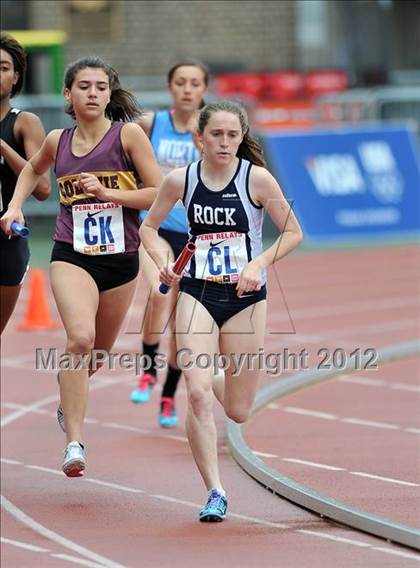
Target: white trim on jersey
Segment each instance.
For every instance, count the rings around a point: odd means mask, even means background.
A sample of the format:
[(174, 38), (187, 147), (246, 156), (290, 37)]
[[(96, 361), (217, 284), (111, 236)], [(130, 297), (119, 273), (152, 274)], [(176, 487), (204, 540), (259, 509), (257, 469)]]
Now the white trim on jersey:
[[(254, 204), (250, 202), (249, 191), (247, 184), (249, 177), (248, 173), (252, 165), (248, 160), (241, 159), (241, 163), (238, 171), (233, 181), (235, 187), (238, 194), (238, 200), (240, 200), (247, 219), (249, 230), (247, 234), (250, 245), (251, 260), (262, 253), (262, 229), (264, 214), (264, 209), (258, 207)], [(198, 170), (199, 160), (190, 164), (187, 175), (185, 193), (183, 198), (188, 220), (188, 213), (190, 205), (199, 181), (198, 174)], [(262, 274), (262, 284), (266, 283), (266, 271), (264, 270)], [(233, 196), (230, 191), (228, 195), (231, 200)], [(235, 230), (235, 227), (229, 227), (230, 230)], [(217, 196), (218, 192), (214, 191), (214, 196)], [(189, 226), (190, 237), (191, 235), (191, 226)], [(222, 194), (223, 190), (219, 192)]]

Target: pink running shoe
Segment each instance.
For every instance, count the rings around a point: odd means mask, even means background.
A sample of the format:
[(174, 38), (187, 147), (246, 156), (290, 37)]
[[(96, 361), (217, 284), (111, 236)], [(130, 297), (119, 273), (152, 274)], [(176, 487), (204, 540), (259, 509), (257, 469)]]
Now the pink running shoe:
[(164, 428), (172, 428), (178, 426), (178, 417), (177, 417), (174, 403), (174, 399), (169, 397), (162, 397), (160, 403), (159, 421), (159, 425)]
[(136, 404), (141, 403), (145, 403), (150, 401), (151, 393), (157, 381), (153, 375), (149, 373), (145, 373), (139, 378), (138, 387), (132, 391), (130, 398), (131, 401)]

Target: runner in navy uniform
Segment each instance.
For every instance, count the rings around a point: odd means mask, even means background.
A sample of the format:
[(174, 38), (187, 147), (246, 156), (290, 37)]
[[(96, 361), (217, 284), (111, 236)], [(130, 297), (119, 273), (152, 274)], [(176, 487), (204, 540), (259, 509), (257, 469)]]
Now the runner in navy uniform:
[[(203, 106), (203, 97), (206, 93), (209, 78), (207, 69), (202, 63), (192, 60), (186, 60), (173, 66), (168, 73), (168, 87), (173, 99), (173, 108), (145, 115), (138, 122), (149, 136), (162, 172), (166, 174), (176, 168), (183, 167), (198, 159), (200, 155), (192, 136), (197, 127), (198, 109)], [(149, 356), (152, 365), (138, 378), (138, 385), (131, 394), (131, 401), (135, 403), (149, 402), (151, 393), (157, 379), (157, 370), (155, 362), (161, 339), (169, 319), (170, 337), (167, 373), (160, 400), (159, 423), (162, 427), (175, 427), (178, 422), (174, 401), (175, 394), (181, 373), (176, 364), (176, 344), (174, 334), (174, 320), (176, 300), (178, 291), (176, 285), (165, 297), (158, 291), (159, 283), (158, 271), (154, 263), (141, 245), (140, 249), (141, 269), (147, 280), (151, 290), (142, 326), (143, 330), (143, 354)], [(188, 236), (188, 227), (185, 210), (182, 203), (178, 202), (168, 215), (159, 228), (160, 245), (171, 260), (177, 257), (187, 242)], [(145, 210), (140, 216), (143, 220), (147, 214)]]
[[(210, 362), (221, 352), (230, 364), (225, 372), (225, 383), (222, 391), (215, 393), (229, 418), (239, 423), (246, 421), (255, 396), (260, 369), (258, 359), (244, 364), (235, 377), (234, 356), (261, 353), (263, 349), (266, 317), (266, 268), (294, 250), (302, 240), (302, 231), (276, 181), (266, 169), (260, 145), (249, 135), (248, 121), (244, 108), (224, 100), (206, 106), (199, 115), (198, 135), (203, 147), (203, 159), (185, 168), (175, 170), (165, 178), (156, 200), (142, 226), (141, 233), (144, 246), (159, 268), (161, 281), (170, 286), (179, 281), (157, 246), (157, 229), (176, 201), (182, 199), (186, 208), (190, 235), (195, 238), (196, 251), (180, 284), (180, 296), (177, 304), (176, 329), (178, 355), (184, 359), (189, 404), (186, 427), (193, 455), (209, 494), (207, 503), (198, 516), (201, 521), (221, 521), (226, 515), (227, 501), (218, 470), (216, 430), (212, 410), (212, 383), (213, 369), (194, 364), (194, 358), (204, 354)], [(265, 208), (282, 235), (266, 251), (262, 250), (262, 225)]]
[[(39, 149), (45, 137), (45, 133), (41, 122), (37, 116), (31, 113), (21, 111), (11, 106), (10, 99), (19, 93), (22, 87), (26, 66), (26, 55), (22, 46), (13, 38), (2, 34), (0, 41), (0, 217), (5, 213), (14, 192), (18, 175), (26, 164), (26, 160), (32, 157)], [(17, 302), (23, 280), (27, 271), (30, 253), (27, 240), (16, 236), (8, 237), (0, 228), (0, 334), (4, 330)], [(50, 188), (48, 176), (44, 176), (33, 191), (33, 195), (39, 200), (45, 200), (50, 195)]]
[(139, 110), (132, 95), (121, 88), (116, 71), (97, 57), (86, 57), (67, 67), (64, 80), (67, 111), (76, 121), (75, 127), (51, 132), (38, 152), (24, 168), (18, 180), (15, 193), (7, 212), (1, 220), (3, 229), (9, 234), (12, 221), (22, 222), (21, 206), (43, 173), (54, 163), (60, 195), (60, 211), (56, 224), (50, 270), (52, 288), (67, 336), (66, 352), (72, 361), (69, 369), (60, 369), (59, 378), (61, 403), (57, 415), (60, 424), (66, 432), (67, 440), (62, 469), (68, 477), (79, 476), (85, 467), (86, 459), (83, 443), (83, 425), (88, 395), (88, 378), (96, 369), (89, 369), (92, 347), (110, 352), (129, 307), (135, 288), (138, 270), (139, 224), (138, 210), (151, 207), (161, 176), (150, 142), (142, 129), (131, 121), (139, 116)]

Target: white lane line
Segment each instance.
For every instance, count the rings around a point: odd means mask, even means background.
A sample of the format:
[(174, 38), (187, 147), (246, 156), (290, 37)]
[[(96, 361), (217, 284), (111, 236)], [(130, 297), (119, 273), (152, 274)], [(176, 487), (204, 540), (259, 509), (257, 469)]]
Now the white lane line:
[(379, 476), (374, 474), (370, 474), (362, 472), (352, 472), (345, 468), (323, 464), (315, 462), (303, 460), (295, 458), (281, 458), (282, 461), (300, 464), (321, 469), (325, 469), (335, 471), (343, 471), (353, 475), (370, 478), (377, 480), (385, 481), (404, 485), (409, 486), (419, 486), (419, 484), (412, 482), (405, 481), (387, 477)]
[(279, 404), (275, 403), (269, 403), (266, 407), (266, 408), (271, 409), (278, 409), (280, 408)]
[[(272, 337), (280, 332), (284, 332), (288, 334), (293, 334), (293, 343), (290, 345), (310, 344), (319, 345), (321, 343), (326, 346), (330, 345), (332, 351), (335, 347), (337, 338), (340, 338), (340, 346), (351, 351), (357, 346), (360, 349), (364, 349), (371, 348), (372, 341), (366, 340), (370, 336), (374, 336), (376, 341), (379, 335), (389, 335), (389, 332), (396, 331), (400, 329), (407, 331), (407, 329), (413, 329), (413, 337), (416, 338), (418, 334), (418, 319), (410, 319), (393, 321), (381, 324), (379, 328), (377, 324), (370, 326), (365, 324), (361, 329), (360, 325), (352, 326), (346, 326), (343, 332), (343, 326), (336, 328), (322, 329), (323, 336), (299, 335), (290, 330), (290, 320), (274, 318), (270, 318), (268, 332), (268, 337)], [(363, 333), (364, 338), (360, 344), (360, 334)], [(285, 321), (288, 327), (284, 330), (283, 321)], [(292, 312), (291, 317), (295, 322), (294, 312)], [(335, 337), (335, 342), (330, 339)], [(351, 339), (356, 336), (359, 339)]]
[[(230, 512), (228, 516), (251, 522), (265, 526), (282, 529), (290, 529), (291, 527), (287, 525), (279, 523), (275, 523), (258, 518)], [(174, 498), (162, 495), (156, 494), (152, 494), (150, 497), (161, 500), (191, 507), (197, 509), (201, 509), (202, 505), (195, 503)]]
[(132, 493), (145, 493), (145, 491), (140, 489), (136, 489), (131, 487), (125, 486), (118, 484), (104, 481), (93, 478), (85, 478), (84, 481), (87, 482), (100, 485), (114, 489)]
[[(59, 402), (59, 393), (39, 400), (29, 405), (22, 405), (20, 409), (1, 419), (0, 424), (0, 429), (29, 413), (38, 411), (40, 407), (45, 406), (53, 402)], [(96, 380), (90, 384), (90, 390), (97, 390), (109, 386), (126, 382), (121, 379), (109, 379), (105, 377), (101, 377), (100, 380)]]
[(335, 415), (328, 413), (295, 407), (278, 407), (285, 412), (295, 414), (329, 420), (337, 420), (344, 423), (349, 424), (359, 425), (389, 430), (401, 430), (404, 432), (419, 433), (420, 430), (415, 428), (404, 428), (399, 425), (349, 417), (341, 418)]
[(334, 336), (335, 338), (342, 337), (350, 341), (348, 338), (355, 336), (360, 336), (360, 333), (363, 333), (364, 341), (366, 341), (366, 336), (373, 335), (376, 337), (394, 331), (412, 329), (416, 332), (418, 331), (419, 320), (417, 318), (413, 319), (403, 319), (384, 322), (379, 325), (377, 323), (369, 325), (364, 325), (361, 329), (360, 324), (352, 327), (347, 326), (346, 325), (344, 331), (342, 326), (339, 330), (329, 330), (326, 332), (329, 337)]
[(365, 542), (352, 539), (348, 539), (343, 537), (339, 537), (324, 533), (303, 529), (297, 529), (296, 532), (310, 535), (315, 536), (326, 539), (349, 544), (360, 547), (370, 548), (371, 546), (370, 544)]
[(400, 429), (400, 426), (393, 424), (384, 423), (380, 422), (354, 418), (342, 418), (341, 421), (345, 423), (360, 425), (361, 425), (378, 428), (387, 429)]
[(181, 504), (191, 507), (196, 508), (200, 508), (200, 505), (199, 505), (195, 503), (186, 501), (171, 497), (163, 495), (157, 494), (151, 494), (150, 497), (153, 498), (160, 500)]
[(412, 392), (416, 392), (420, 393), (420, 386), (403, 383), (395, 382), (397, 383), (391, 383), (391, 388), (397, 390), (402, 390)]
[[(21, 409), (19, 410), (26, 408), (26, 406), (21, 404), (2, 402), (1, 405), (5, 408), (16, 410)], [(56, 417), (55, 413), (42, 409), (36, 409), (31, 411), (31, 412), (35, 414), (42, 415), (50, 416), (55, 418)]]
[[(228, 516), (264, 526), (280, 529), (290, 529), (291, 527), (285, 524), (272, 522), (262, 519), (246, 515), (230, 512)], [(301, 529), (297, 529), (293, 532), (308, 534), (306, 535), (337, 541), (335, 542), (358, 546), (362, 546), (361, 541), (358, 541), (341, 537), (333, 537), (332, 535), (314, 531), (308, 531)], [(150, 494), (144, 492), (146, 496), (152, 498), (183, 505), (197, 509), (201, 509), (202, 505), (195, 503), (178, 499), (164, 495), (154, 494)], [(399, 556), (399, 552), (391, 549), (376, 547), (368, 543), (363, 543), (364, 547), (377, 550), (384, 553), (388, 553)], [(113, 568), (125, 568), (114, 563), (112, 564), (103, 563), (102, 566)], [(111, 485), (112, 488), (117, 489), (121, 487), (104, 481), (103, 485), (107, 486)]]
[(388, 383), (383, 380), (364, 377), (350, 376), (337, 377), (337, 381), (340, 382), (356, 384), (367, 386), (390, 388), (394, 390), (399, 390), (413, 392), (420, 392), (420, 386), (407, 383), (396, 382)]
[(328, 413), (321, 412), (317, 411), (308, 410), (300, 408), (294, 407), (283, 407), (285, 412), (297, 414), (309, 416), (326, 419), (329, 420), (336, 420), (338, 417), (335, 415)]
[[(83, 481), (92, 483), (123, 491), (133, 493), (145, 493), (144, 490), (118, 484), (101, 480), (94, 478), (82, 478)], [(65, 474), (60, 470), (34, 465), (24, 465), (25, 468), (44, 472), (62, 476)]]
[(23, 524), (27, 526), (39, 534), (68, 549), (100, 564), (108, 568), (125, 568), (124, 566), (115, 562), (92, 551), (72, 541), (49, 529), (36, 521), (2, 495), (1, 496), (1, 504), (7, 512), (11, 514), (16, 519)]
[(335, 471), (348, 471), (344, 468), (339, 467), (335, 466), (332, 466), (315, 462), (308, 461), (292, 458), (282, 458), (282, 461), (291, 462), (318, 468), (323, 469)]
[(142, 434), (150, 434), (152, 430), (147, 430), (147, 429), (130, 426), (111, 422), (104, 422), (99, 424), (103, 425), (102, 426), (115, 429), (127, 431), (130, 431)]
[[(266, 526), (270, 526), (278, 528), (290, 528), (285, 525), (281, 525), (277, 523), (273, 523), (252, 517), (231, 513), (231, 516), (235, 516), (242, 519), (254, 522), (258, 522)], [(9, 509), (8, 509), (11, 514), (11, 508), (13, 508), (23, 515), (24, 517), (30, 519), (34, 524), (35, 522), (37, 527), (38, 523), (34, 520), (16, 507), (11, 502), (6, 500), (3, 496), (1, 496), (2, 504), (6, 509), (5, 505), (6, 501), (9, 505)], [(104, 565), (113, 568), (125, 568), (120, 565), (113, 563), (109, 565), (107, 560), (108, 559), (104, 559), (107, 561)], [(40, 406), (42, 401), (38, 401), (38, 402), (31, 405), (33, 407)], [(41, 525), (38, 526), (42, 529), (45, 529), (48, 533), (57, 534), (50, 531)], [(386, 553), (389, 551), (384, 548), (379, 551)], [(83, 550), (88, 550), (76, 544), (74, 545)], [(196, 508), (201, 508), (201, 506), (193, 504)], [(21, 416), (16, 416), (12, 421), (17, 419)], [(15, 517), (19, 520), (21, 519), (18, 516)], [(60, 538), (65, 538), (58, 535), (56, 535)], [(2, 422), (1, 427), (5, 426)], [(156, 495), (155, 498), (159, 498)], [(186, 501), (185, 504), (189, 504)], [(48, 402), (43, 404), (48, 404)], [(22, 413), (22, 415), (26, 413)], [(69, 541), (72, 545), (71, 541)], [(95, 556), (97, 556), (94, 552)], [(394, 553), (394, 551), (391, 552)]]
[(235, 518), (269, 527), (271, 527), (281, 529), (290, 529), (290, 527), (289, 526), (285, 524), (272, 522), (264, 520), (251, 516), (234, 513), (230, 513), (230, 517), (231, 516)]
[(22, 462), (21, 462), (14, 460), (7, 459), (3, 458), (1, 458), (1, 463), (9, 464), (10, 465), (23, 465)]
[[(275, 318), (275, 321), (285, 321), (289, 322), (291, 317), (293, 321), (307, 320), (315, 318), (323, 318), (333, 316), (337, 316), (348, 313), (352, 314), (370, 311), (381, 311), (387, 309), (395, 309), (403, 307), (413, 307), (418, 305), (419, 301), (418, 294), (404, 298), (385, 298), (378, 301), (371, 300), (353, 302), (349, 302), (345, 304), (338, 304), (328, 305), (322, 304), (312, 308), (303, 308), (292, 310), (290, 314), (281, 313)], [(408, 320), (414, 324), (418, 323), (418, 318)], [(379, 326), (375, 324), (377, 332)]]
[(64, 475), (62, 471), (58, 470), (54, 470), (54, 469), (41, 466), (31, 465), (24, 465), (25, 468), (32, 469), (45, 472), (47, 473), (51, 473), (60, 475)]
[(387, 386), (385, 381), (377, 379), (372, 379), (363, 377), (351, 376), (343, 376), (337, 378), (338, 382), (342, 382), (370, 386), (380, 387)]
[(269, 453), (261, 452), (253, 450), (252, 449), (253, 454), (259, 457), (272, 458), (278, 458), (279, 456)]
[(374, 550), (388, 553), (389, 554), (398, 556), (404, 558), (412, 559), (418, 561), (416, 562), (420, 562), (420, 554), (417, 555), (397, 550), (393, 550), (388, 548), (382, 547), (372, 547), (372, 550)]
[[(142, 428), (111, 422), (102, 422), (96, 419), (89, 418), (85, 418), (85, 423), (96, 424), (100, 426), (117, 430), (129, 431), (145, 435), (155, 435), (161, 438), (165, 438), (183, 442), (184, 443), (188, 443), (188, 439), (186, 437), (169, 434), (165, 434), (148, 429)], [(28, 406), (21, 405), (13, 403), (3, 403), (3, 406), (21, 410), (41, 415), (45, 415), (55, 419), (57, 414), (41, 410), (28, 409)]]
[(370, 474), (362, 472), (355, 472), (349, 471), (350, 474), (353, 475), (370, 478), (387, 482), (394, 483), (402, 485), (416, 487), (420, 486), (420, 484), (412, 482), (409, 482), (393, 478), (385, 477), (372, 474)]
[(29, 550), (35, 552), (49, 552), (49, 550), (45, 548), (43, 548), (18, 541), (2, 537), (0, 539), (1, 543), (8, 544), (24, 549)]
[(37, 401), (29, 405), (22, 406), (22, 408), (11, 413), (5, 417), (1, 419), (0, 424), (0, 429), (31, 412), (35, 412), (41, 407), (51, 403), (58, 401), (58, 393)]
[(62, 553), (55, 553), (50, 555), (50, 556), (61, 559), (91, 568), (103, 568), (102, 564), (93, 563), (73, 556)]
[(174, 435), (158, 433), (150, 429), (140, 428), (127, 425), (110, 422), (106, 422), (100, 423), (102, 422), (97, 421), (99, 425), (106, 427), (126, 431), (130, 431), (145, 435), (155, 435), (161, 438), (165, 438), (188, 443), (188, 439), (185, 437)]
[[(30, 527), (36, 532), (82, 555), (97, 561), (101, 563), (101, 566), (105, 566), (109, 568), (126, 568), (119, 564), (99, 555), (94, 552), (71, 541), (38, 523), (31, 517), (15, 506), (12, 502), (1, 496), (1, 505), (20, 522)], [(25, 415), (32, 412), (37, 413), (42, 406), (46, 406), (52, 402), (57, 402), (59, 398), (58, 394), (37, 401), (29, 405), (21, 406), (20, 409), (1, 420), (0, 424), (0, 428), (4, 427)], [(90, 386), (91, 390), (96, 390), (122, 381), (119, 380), (109, 381), (105, 379)], [(48, 468), (41, 468), (41, 466), (32, 466), (32, 469), (38, 469), (50, 473), (62, 475), (62, 472)]]
[(163, 434), (159, 437), (161, 437), (178, 441), (185, 443), (189, 443), (188, 439), (186, 437), (174, 435), (166, 434), (168, 435)]

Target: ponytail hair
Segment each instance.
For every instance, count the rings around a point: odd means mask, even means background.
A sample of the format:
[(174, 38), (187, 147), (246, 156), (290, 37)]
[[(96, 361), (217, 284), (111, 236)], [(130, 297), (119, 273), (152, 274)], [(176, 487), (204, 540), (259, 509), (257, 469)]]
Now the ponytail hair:
[(266, 162), (264, 156), (262, 147), (258, 140), (250, 134), (249, 128), (244, 135), (243, 139), (238, 149), (237, 154), (238, 157), (243, 158), (258, 166), (266, 167)]
[[(136, 121), (141, 117), (142, 112), (133, 94), (122, 88), (117, 71), (97, 56), (87, 56), (72, 63), (66, 68), (64, 79), (64, 87), (70, 89), (75, 79), (78, 72), (86, 68), (102, 69), (107, 75), (109, 80), (110, 96), (110, 101), (105, 110), (105, 116), (113, 121), (124, 121), (122, 122)], [(65, 112), (74, 119), (76, 118), (73, 106), (70, 103), (66, 105)]]
[(202, 134), (212, 114), (222, 111), (236, 115), (239, 119), (243, 136), (243, 139), (237, 151), (237, 157), (246, 159), (255, 165), (265, 167), (266, 163), (263, 153), (262, 145), (250, 134), (248, 118), (245, 108), (240, 104), (229, 101), (218, 101), (206, 105), (200, 112), (198, 123), (198, 130)]

